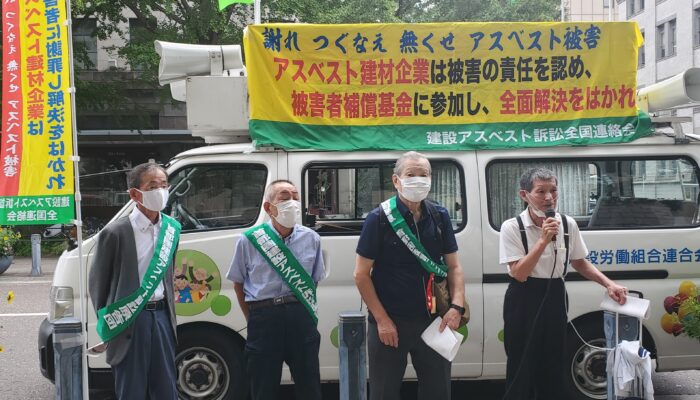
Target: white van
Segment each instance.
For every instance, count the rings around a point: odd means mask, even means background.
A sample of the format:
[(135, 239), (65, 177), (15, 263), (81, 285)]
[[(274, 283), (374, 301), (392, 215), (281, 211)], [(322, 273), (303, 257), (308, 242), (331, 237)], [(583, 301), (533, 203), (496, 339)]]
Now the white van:
[[(508, 278), (505, 267), (497, 262), (500, 223), (518, 214), (524, 207), (517, 194), (518, 180), (524, 170), (535, 165), (549, 167), (559, 176), (559, 211), (576, 219), (590, 252), (589, 259), (611, 278), (651, 299), (651, 317), (644, 321), (644, 345), (652, 352), (658, 371), (700, 368), (700, 345), (699, 336), (700, 316), (692, 312), (700, 297), (695, 285), (700, 283), (700, 138), (689, 135), (685, 138), (660, 133), (626, 144), (510, 150), (486, 150), (425, 152), (433, 167), (431, 198), (448, 209), (456, 235), (471, 313), (467, 335), (452, 366), (453, 379), (504, 379), (507, 364), (502, 339), (502, 309)], [(196, 148), (176, 156), (167, 166), (171, 188), (167, 213), (179, 219), (183, 228), (176, 260), (178, 332), (177, 366), (179, 395), (184, 399), (244, 399), (246, 382), (242, 361), (247, 324), (236, 303), (232, 284), (224, 279), (237, 241), (245, 230), (266, 220), (262, 207), (264, 187), (275, 179), (289, 179), (300, 189), (306, 224), (321, 234), (323, 254), (328, 276), (318, 288), (321, 379), (327, 381), (338, 380), (337, 322), (340, 311), (363, 309), (353, 278), (355, 249), (365, 215), (382, 201), (395, 194), (391, 181), (393, 163), (402, 152), (344, 152), (288, 151), (239, 143)], [(49, 318), (42, 323), (38, 338), (42, 373), (53, 379), (52, 320), (80, 313), (77, 249), (62, 254), (54, 273)], [(569, 326), (566, 381), (570, 399), (606, 398), (606, 352), (584, 345)], [(569, 317), (585, 340), (597, 346), (604, 345), (603, 318), (599, 305), (605, 293), (601, 287), (570, 271), (566, 278), (570, 302)], [(92, 384), (110, 381), (110, 370), (103, 357), (88, 359)], [(95, 311), (88, 301), (88, 345), (98, 344)], [(91, 265), (97, 235), (84, 241), (83, 254), (85, 265)], [(127, 216), (134, 205), (130, 202), (114, 218)], [(203, 102), (187, 108), (209, 113)], [(405, 378), (415, 378), (415, 372), (409, 364)], [(212, 99), (211, 87), (199, 93)], [(283, 380), (290, 383), (290, 374), (285, 370)], [(210, 115), (195, 120), (210, 122)]]
[[(608, 276), (632, 289), (639, 290), (652, 301), (651, 316), (644, 324), (644, 344), (653, 352), (659, 371), (700, 368), (700, 342), (681, 332), (677, 314), (669, 335), (662, 325), (665, 298), (689, 293), (689, 282), (700, 283), (700, 259), (698, 203), (700, 192), (700, 142), (676, 143), (676, 138), (660, 135), (621, 145), (499, 151), (428, 152), (433, 168), (432, 198), (448, 209), (455, 229), (472, 314), (467, 336), (452, 367), (454, 379), (503, 379), (506, 359), (501, 338), (503, 297), (508, 279), (505, 268), (497, 262), (500, 223), (523, 208), (517, 196), (517, 180), (524, 169), (541, 164), (553, 169), (559, 177), (560, 211), (575, 218), (590, 250), (590, 259)], [(232, 283), (221, 279), (230, 264), (235, 244), (242, 232), (266, 218), (261, 206), (265, 185), (276, 179), (290, 179), (300, 189), (305, 212), (316, 217), (313, 226), (321, 236), (328, 277), (318, 288), (321, 375), (323, 380), (338, 380), (337, 336), (333, 338), (339, 312), (362, 307), (353, 279), (355, 248), (365, 214), (394, 193), (391, 181), (393, 162), (401, 153), (375, 152), (343, 153), (255, 149), (248, 143), (197, 148), (178, 155), (168, 166), (172, 188), (167, 211), (184, 225), (176, 264), (185, 270), (202, 268), (212, 280), (201, 299), (176, 304), (179, 316), (178, 383), (183, 398), (236, 398), (244, 381), (241, 361), (246, 323), (236, 303)], [(584, 346), (573, 332), (569, 335), (567, 385), (574, 398), (605, 398), (605, 352)], [(571, 271), (566, 278), (571, 305), (569, 316), (585, 340), (601, 346), (604, 342), (600, 304), (604, 291)], [(79, 313), (77, 255), (75, 250), (61, 256), (54, 274), (50, 319)], [(51, 377), (51, 324), (46, 320), (41, 333), (42, 370)], [(100, 342), (95, 330), (95, 311), (89, 307), (88, 345)], [(92, 374), (108, 371), (103, 358), (88, 359)], [(90, 266), (97, 236), (84, 241), (84, 257)], [(134, 204), (128, 204), (115, 218), (126, 216)], [(409, 367), (406, 378), (416, 376)]]

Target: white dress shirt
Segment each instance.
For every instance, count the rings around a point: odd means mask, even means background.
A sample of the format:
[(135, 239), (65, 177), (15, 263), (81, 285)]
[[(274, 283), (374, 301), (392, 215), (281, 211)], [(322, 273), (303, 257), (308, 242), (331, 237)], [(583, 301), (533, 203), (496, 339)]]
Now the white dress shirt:
[[(161, 219), (154, 225), (136, 206), (129, 216), (130, 221), (133, 229), (137, 253), (139, 280), (141, 284), (153, 256), (155, 246), (161, 227)], [(162, 280), (158, 285), (149, 301), (156, 301), (164, 298), (164, 286)]]

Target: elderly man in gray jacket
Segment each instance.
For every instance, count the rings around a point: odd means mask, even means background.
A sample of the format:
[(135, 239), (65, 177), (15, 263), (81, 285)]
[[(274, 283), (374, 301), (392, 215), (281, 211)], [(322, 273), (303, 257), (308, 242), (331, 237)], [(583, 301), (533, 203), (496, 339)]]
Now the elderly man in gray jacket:
[(108, 225), (100, 232), (89, 276), (89, 293), (98, 317), (97, 331), (105, 343), (97, 347), (96, 351), (106, 351), (107, 361), (112, 367), (118, 399), (177, 399), (175, 360), (176, 330), (173, 289), (173, 265), (181, 227), (177, 221), (159, 212), (166, 206), (168, 195), (168, 183), (166, 171), (159, 165), (152, 163), (137, 165), (128, 176), (129, 195), (137, 204), (129, 216), (120, 219)]

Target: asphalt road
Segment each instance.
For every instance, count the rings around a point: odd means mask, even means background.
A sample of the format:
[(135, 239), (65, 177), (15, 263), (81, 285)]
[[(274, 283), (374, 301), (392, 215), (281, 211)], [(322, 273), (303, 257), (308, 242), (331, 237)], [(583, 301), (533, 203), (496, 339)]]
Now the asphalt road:
[[(38, 364), (37, 343), (38, 328), (48, 309), (48, 298), (55, 259), (44, 259), (42, 264), (43, 276), (37, 277), (29, 277), (31, 261), (27, 259), (18, 259), (0, 278), (0, 345), (4, 349), (0, 354), (0, 399), (20, 399), (47, 400), (55, 398), (54, 386), (41, 375)], [(657, 400), (700, 400), (700, 371), (679, 371), (655, 374), (653, 378)], [(455, 381), (453, 385), (453, 399), (485, 400), (499, 399), (505, 387), (502, 381)], [(405, 382), (402, 391), (402, 399), (408, 400), (416, 399), (416, 382)], [(325, 399), (338, 399), (338, 384), (325, 384), (323, 390)], [(109, 393), (92, 391), (90, 398), (107, 400), (113, 398)], [(283, 392), (283, 399), (293, 399), (293, 391), (291, 387), (286, 387)], [(9, 291), (14, 291), (14, 299), (10, 305), (7, 297)]]

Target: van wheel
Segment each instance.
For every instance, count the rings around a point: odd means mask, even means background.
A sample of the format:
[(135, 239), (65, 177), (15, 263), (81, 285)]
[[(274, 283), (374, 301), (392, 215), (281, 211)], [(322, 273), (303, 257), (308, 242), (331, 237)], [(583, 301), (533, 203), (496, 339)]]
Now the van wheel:
[(176, 364), (178, 398), (185, 400), (242, 400), (247, 399), (247, 385), (243, 365), (243, 341), (219, 333), (211, 329), (185, 329), (178, 337)]
[[(583, 400), (607, 398), (607, 377), (606, 368), (607, 356), (606, 351), (589, 347), (582, 342), (571, 327), (569, 326), (566, 345), (566, 358), (568, 367), (564, 382), (566, 391), (569, 399)], [(584, 340), (594, 346), (605, 348), (606, 343), (602, 323), (587, 322), (576, 327)]]

